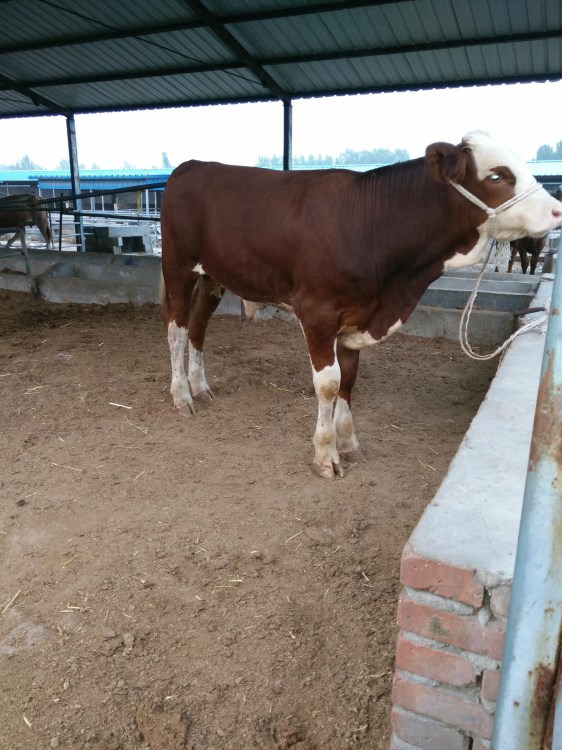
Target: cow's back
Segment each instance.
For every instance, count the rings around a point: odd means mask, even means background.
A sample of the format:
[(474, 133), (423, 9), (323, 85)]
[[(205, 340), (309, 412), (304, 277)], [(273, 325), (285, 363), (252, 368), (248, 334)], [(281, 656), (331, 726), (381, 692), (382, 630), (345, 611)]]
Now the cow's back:
[(170, 176), (163, 198), (161, 215), (164, 275), (178, 269), (199, 267), (231, 291), (256, 301), (287, 301), (294, 287), (295, 277), (312, 276), (322, 270), (310, 266), (332, 247), (339, 244), (338, 235), (346, 227), (340, 216), (346, 202), (338, 199), (357, 178), (355, 173), (344, 170), (289, 172), (225, 165), (214, 162), (189, 161), (179, 166)]

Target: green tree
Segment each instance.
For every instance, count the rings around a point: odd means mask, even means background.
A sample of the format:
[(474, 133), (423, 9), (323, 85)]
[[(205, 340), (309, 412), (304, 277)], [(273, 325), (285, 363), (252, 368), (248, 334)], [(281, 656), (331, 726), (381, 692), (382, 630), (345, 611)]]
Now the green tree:
[(257, 162), (257, 166), (262, 167), (277, 167), (282, 166), (283, 162), (282, 157), (275, 155), (269, 157), (260, 155), (259, 154)]
[(17, 162), (15, 168), (23, 170), (30, 170), (45, 169), (41, 165), (32, 161), (30, 157), (26, 154)]
[(356, 165), (360, 164), (364, 165), (375, 164), (390, 164), (409, 159), (409, 155), (407, 151), (402, 149), (397, 149), (393, 151), (385, 148), (375, 148), (377, 149), (357, 151), (351, 149), (347, 149), (336, 157), (335, 164), (341, 164)]
[(562, 141), (558, 141), (555, 147), (553, 147), (548, 144), (543, 144), (537, 149), (536, 160), (562, 160)]
[(537, 160), (552, 160), (555, 158), (555, 154), (554, 150), (551, 145), (546, 144), (542, 144), (537, 150), (536, 157)]

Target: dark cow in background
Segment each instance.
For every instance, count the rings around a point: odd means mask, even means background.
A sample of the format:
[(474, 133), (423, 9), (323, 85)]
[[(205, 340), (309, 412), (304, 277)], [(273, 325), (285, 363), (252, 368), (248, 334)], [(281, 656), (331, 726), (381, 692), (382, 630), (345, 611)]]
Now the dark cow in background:
[(535, 274), (536, 267), (542, 252), (545, 246), (548, 234), (543, 236), (536, 238), (528, 237), (524, 237), (510, 242), (510, 258), (508, 264), (507, 272), (511, 274), (517, 255), (519, 257), (522, 273), (525, 274), (530, 265), (530, 274)]
[[(505, 242), (527, 235), (539, 238), (562, 222), (562, 206), (534, 180), (524, 160), (480, 131), (467, 135), (460, 144), (434, 143), (427, 148), (425, 157), (363, 173), (337, 169), (288, 172), (189, 161), (176, 168), (168, 180), (162, 203), (162, 313), (168, 331), (172, 368), (171, 391), (176, 408), (183, 413), (194, 411), (193, 396), (212, 395), (204, 371), (203, 345), (207, 324), (225, 288), (247, 301), (280, 303), (292, 308), (302, 327), (311, 361), (313, 382), (318, 401), (318, 417), (313, 440), (314, 450), (313, 469), (324, 478), (343, 474), (342, 462), (355, 460), (360, 452), (349, 407), (361, 348), (382, 341), (405, 322), (429, 284), (447, 269), (473, 264), (481, 258), (490, 235)], [(184, 368), (185, 345), (190, 350), (187, 377)]]
[(27, 272), (30, 282), (31, 291), (34, 296), (38, 296), (38, 290), (36, 281), (33, 276), (25, 239), (25, 227), (34, 225), (38, 227), (45, 241), (47, 249), (52, 249), (52, 234), (47, 211), (43, 202), (30, 193), (24, 193), (0, 198), (0, 235), (14, 230), (14, 234), (7, 243), (6, 250), (19, 238), (21, 242), (21, 252), (24, 257)]

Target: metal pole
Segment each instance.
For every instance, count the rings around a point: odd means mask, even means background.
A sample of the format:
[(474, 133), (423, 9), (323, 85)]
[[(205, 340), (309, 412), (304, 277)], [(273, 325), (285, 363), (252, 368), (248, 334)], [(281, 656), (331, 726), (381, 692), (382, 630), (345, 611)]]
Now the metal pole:
[(283, 170), (290, 170), (292, 167), (292, 103), (290, 99), (283, 100), (284, 122), (283, 145)]
[(76, 212), (75, 217), (75, 229), (77, 238), (79, 238), (79, 250), (85, 251), (85, 241), (83, 223), (80, 213), (82, 209), (82, 202), (80, 196), (80, 181), (75, 122), (73, 114), (66, 117), (68, 148), (69, 146), (71, 184), (71, 190), (73, 198), (73, 205)]
[(492, 746), (494, 750), (560, 750), (560, 746), (552, 746), (552, 719), (556, 674), (559, 660), (562, 624), (562, 233), (552, 297), (550, 318), (547, 331), (535, 417), (516, 558), (498, 700), (496, 710)]

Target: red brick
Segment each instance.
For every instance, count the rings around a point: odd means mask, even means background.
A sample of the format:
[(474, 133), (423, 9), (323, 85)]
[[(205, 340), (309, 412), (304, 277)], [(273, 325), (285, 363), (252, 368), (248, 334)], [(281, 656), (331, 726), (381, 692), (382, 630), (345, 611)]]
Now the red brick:
[(500, 679), (500, 669), (496, 670), (484, 670), (483, 674), (481, 694), (483, 698), (492, 701), (497, 701)]
[(406, 638), (401, 632), (398, 638), (396, 656), (396, 667), (455, 687), (465, 686), (475, 684), (477, 675), (474, 665), (465, 657), (428, 646), (414, 643)]
[(490, 606), (494, 616), (507, 620), (509, 608), (511, 591), (511, 587), (507, 586), (500, 586), (492, 591)]
[(469, 738), (461, 732), (395, 706), (392, 711), (391, 718), (394, 731), (397, 737), (421, 750), (469, 750)]
[(483, 604), (485, 588), (475, 579), (474, 570), (452, 566), (439, 561), (428, 559), (419, 555), (408, 542), (404, 549), (401, 561), (401, 581), (404, 585), (417, 589), (431, 592), (447, 598), (451, 598), (478, 608)]
[(493, 718), (479, 703), (465, 694), (452, 692), (426, 684), (414, 682), (396, 674), (394, 678), (392, 697), (393, 704), (415, 713), (437, 720), (457, 729), (486, 738), (490, 738), (493, 730)]
[(477, 617), (473, 615), (461, 615), (448, 612), (415, 602), (402, 591), (399, 601), (397, 620), (399, 627), (426, 637), (461, 649), (488, 656), (501, 661), (503, 650), (505, 631), (505, 624), (494, 620), (486, 625), (481, 624)]

